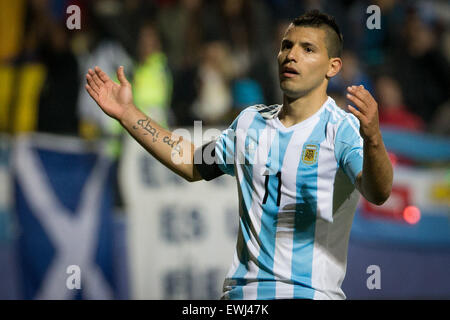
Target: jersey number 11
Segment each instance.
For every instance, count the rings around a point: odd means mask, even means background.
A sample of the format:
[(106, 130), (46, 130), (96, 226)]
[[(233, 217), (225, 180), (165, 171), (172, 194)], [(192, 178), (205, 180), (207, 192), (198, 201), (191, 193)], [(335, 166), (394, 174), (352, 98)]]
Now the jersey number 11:
[[(278, 179), (277, 198), (277, 206), (281, 205), (280, 204), (281, 192), (282, 179), (281, 181), (281, 171), (277, 172), (276, 176)], [(269, 175), (266, 175), (265, 182), (265, 193), (262, 204), (266, 204), (269, 192), (268, 188), (269, 182)]]

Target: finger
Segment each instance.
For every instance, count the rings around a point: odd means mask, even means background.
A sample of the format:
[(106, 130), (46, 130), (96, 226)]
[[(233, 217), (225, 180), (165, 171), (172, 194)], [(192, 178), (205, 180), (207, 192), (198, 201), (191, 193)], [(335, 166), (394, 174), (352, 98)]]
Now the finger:
[(375, 102), (374, 98), (372, 96), (369, 91), (365, 89), (363, 85), (359, 85), (361, 86), (354, 86), (350, 87), (349, 92), (357, 97), (361, 100), (367, 105), (369, 105)]
[(92, 73), (88, 73), (87, 75), (86, 73), (86, 78), (91, 87), (92, 87), (98, 91), (99, 87), (98, 83), (95, 81), (94, 80), (93, 75), (94, 77), (95, 73), (91, 74)]
[(359, 111), (357, 109), (350, 105), (347, 106), (349, 111), (356, 117), (361, 121), (364, 121), (365, 120), (365, 116)]
[(360, 110), (363, 112), (367, 110), (367, 105), (360, 99), (354, 95), (349, 93), (347, 93), (346, 97), (354, 103), (358, 108)]
[(103, 80), (102, 82), (101, 80), (98, 76), (97, 74), (94, 74), (92, 77), (93, 80), (98, 87), (99, 88), (101, 88), (104, 84)]
[(124, 71), (124, 67), (122, 66), (120, 66), (117, 71), (117, 75), (119, 82), (123, 85), (129, 85), (129, 83), (125, 76)]
[(93, 76), (97, 74), (96, 73), (94, 70), (90, 69), (88, 69), (88, 73), (91, 77), (91, 78), (95, 77)]
[(97, 102), (98, 100), (98, 95), (92, 88), (88, 83), (87, 85), (86, 83), (85, 88), (91, 97)]
[(106, 73), (101, 70), (97, 65), (94, 69), (95, 71), (95, 72), (100, 79), (104, 82), (106, 82), (111, 81), (111, 80)]
[(93, 79), (91, 75), (89, 74), (86, 75), (87, 82), (92, 89), (93, 89), (97, 94), (100, 89)]

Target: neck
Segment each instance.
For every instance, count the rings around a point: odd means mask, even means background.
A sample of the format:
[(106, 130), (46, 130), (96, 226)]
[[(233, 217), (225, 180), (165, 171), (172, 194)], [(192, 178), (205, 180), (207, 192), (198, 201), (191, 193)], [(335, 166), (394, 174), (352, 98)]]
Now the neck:
[(285, 94), (283, 97), (283, 106), (280, 112), (279, 117), (284, 126), (289, 127), (305, 120), (317, 112), (325, 102), (328, 98), (325, 90), (315, 90), (305, 95), (294, 99), (287, 97)]

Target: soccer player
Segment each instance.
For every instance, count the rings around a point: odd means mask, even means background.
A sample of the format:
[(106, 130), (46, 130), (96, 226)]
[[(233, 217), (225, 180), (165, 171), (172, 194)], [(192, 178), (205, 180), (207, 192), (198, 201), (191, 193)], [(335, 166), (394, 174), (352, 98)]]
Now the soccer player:
[[(355, 106), (348, 106), (349, 114), (339, 108), (326, 92), (329, 79), (337, 74), (341, 68), (342, 36), (333, 18), (316, 10), (294, 19), (285, 32), (278, 56), (280, 86), (283, 93), (283, 105), (259, 105), (246, 108), (217, 139), (195, 150), (192, 143), (165, 130), (134, 106), (131, 87), (121, 66), (117, 71), (120, 84), (114, 83), (98, 66), (88, 72), (86, 89), (106, 114), (118, 120), (143, 147), (167, 167), (189, 181), (210, 180), (225, 173), (236, 177), (239, 197), (239, 230), (234, 259), (224, 282), (222, 299), (346, 299), (340, 285), (345, 277), (349, 235), (360, 192), (370, 202), (380, 206), (389, 197), (394, 173), (379, 131), (377, 104), (369, 92), (361, 86), (349, 86), (347, 97)], [(214, 156), (215, 161), (194, 161), (199, 153), (206, 158), (208, 154)]]

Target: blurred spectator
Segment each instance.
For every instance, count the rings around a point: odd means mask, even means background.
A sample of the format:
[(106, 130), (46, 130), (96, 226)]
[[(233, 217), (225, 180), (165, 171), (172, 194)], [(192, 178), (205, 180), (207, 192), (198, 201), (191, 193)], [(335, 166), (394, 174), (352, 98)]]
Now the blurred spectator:
[(220, 124), (224, 116), (231, 110), (232, 100), (230, 85), (230, 81), (234, 75), (231, 66), (231, 60), (228, 46), (223, 42), (218, 41), (205, 44), (200, 63), (198, 72), (199, 78), (199, 94), (194, 104), (193, 109), (198, 118), (204, 121), (206, 125), (213, 125)]
[(175, 3), (164, 4), (159, 10), (156, 15), (157, 27), (161, 34), (162, 38), (168, 56), (170, 67), (176, 71), (191, 67), (197, 61), (196, 57), (201, 47), (202, 39), (202, 0), (180, 0)]
[(381, 125), (385, 125), (417, 131), (421, 131), (426, 127), (422, 119), (408, 110), (403, 101), (403, 97), (401, 89), (397, 81), (388, 75), (382, 75), (376, 79), (376, 95), (379, 107), (379, 120)]
[(199, 88), (198, 75), (198, 69), (199, 53), (202, 46), (203, 36), (203, 32), (206, 28), (203, 25), (204, 9), (202, 9), (203, 0), (180, 0), (178, 1), (163, 1), (159, 9), (156, 14), (156, 21), (164, 49), (167, 54), (169, 66), (173, 73), (173, 89), (171, 109), (175, 118), (173, 122), (178, 126), (192, 126), (195, 117), (192, 107), (196, 99)]
[(174, 125), (181, 126), (192, 126), (196, 117), (192, 108), (196, 99), (199, 88), (199, 84), (198, 69), (196, 65), (189, 65), (173, 74), (173, 91), (171, 109), (175, 117)]
[[(0, 100), (1, 105), (0, 128), (13, 133), (38, 130), (48, 132), (64, 134), (77, 134), (78, 128), (78, 120), (76, 114), (76, 93), (78, 86), (78, 80), (77, 76), (78, 68), (76, 59), (70, 49), (68, 33), (56, 9), (51, 7), (52, 1), (38, 0), (24, 2), (20, 1), (6, 4), (2, 11), (2, 21), (7, 22), (11, 19), (15, 21), (5, 29), (14, 29), (5, 40), (12, 41), (1, 49), (5, 49), (0, 70), (1, 83)], [(18, 27), (15, 22), (22, 23), (22, 27)]]
[(252, 18), (253, 13), (250, 6), (251, 0), (247, 1), (241, 0), (223, 0), (219, 2), (218, 15), (215, 26), (217, 34), (214, 38), (219, 39), (227, 42), (230, 48), (230, 56), (236, 77), (240, 77), (245, 75), (249, 72), (250, 65), (251, 28)]
[(40, 97), (39, 104), (38, 121), (37, 130), (46, 132), (64, 134), (78, 135), (77, 99), (79, 86), (80, 82), (78, 74), (79, 74), (78, 63), (75, 56), (70, 49), (66, 29), (59, 25), (52, 24), (49, 22), (46, 36), (45, 34), (40, 53), (42, 60), (47, 70), (45, 80)]
[(265, 101), (273, 101), (276, 93), (273, 90), (273, 81), (268, 66), (276, 57), (272, 49), (273, 36), (272, 21), (270, 16), (270, 12), (264, 1), (258, 0), (222, 0), (220, 1), (209, 1), (207, 9), (208, 14), (204, 19), (204, 24), (206, 28), (204, 32), (204, 39), (207, 41), (214, 41), (219, 40), (225, 42), (229, 46), (231, 62), (234, 74), (234, 79), (251, 79), (257, 82), (262, 87)]
[(0, 106), (0, 132), (6, 132), (12, 130), (11, 118), (10, 113), (16, 108), (18, 85), (21, 83), (19, 73), (13, 62), (17, 57), (22, 49), (22, 44), (25, 32), (26, 5), (25, 0), (20, 0), (16, 1), (0, 1), (0, 13), (1, 17), (0, 22)]
[(393, 64), (393, 68), (405, 95), (405, 103), (409, 106), (410, 110), (422, 118), (429, 125), (439, 106), (449, 101), (450, 75), (450, 68), (448, 60), (445, 58), (437, 44), (436, 36), (432, 29), (432, 25), (427, 24), (420, 16), (417, 11), (412, 10), (408, 15), (404, 29), (403, 47), (399, 49), (394, 57)]
[(0, 25), (0, 64), (8, 61), (17, 56), (21, 48), (21, 40), (23, 40), (25, 23), (24, 22), (26, 5), (24, 0), (18, 0), (16, 1), (0, 1), (0, 10), (1, 14)]
[(273, 78), (269, 66), (276, 58), (278, 52), (272, 46), (275, 33), (271, 26), (273, 22), (271, 18), (269, 9), (265, 2), (260, 0), (255, 0), (237, 1), (230, 0), (222, 2), (222, 14), (224, 23), (227, 28), (225, 32), (228, 36), (235, 73), (236, 80), (253, 81), (256, 87), (260, 87), (262, 91), (262, 96), (259, 102), (275, 103), (277, 93), (274, 89), (274, 82), (278, 82), (277, 78)]
[(21, 68), (20, 85), (16, 86), (17, 104), (12, 117), (13, 127), (13, 132), (36, 130), (59, 134), (78, 135), (78, 118), (76, 112), (78, 85), (79, 87), (78, 64), (75, 56), (71, 51), (68, 32), (63, 21), (57, 19), (51, 7), (51, 1), (36, 1), (28, 1), (25, 37), (20, 55), (16, 57), (15, 64)]
[(134, 78), (132, 82), (134, 99), (136, 106), (153, 119), (163, 126), (168, 127), (168, 109), (172, 92), (172, 79), (168, 68), (166, 56), (162, 51), (159, 36), (153, 24), (149, 22), (144, 22), (141, 27), (138, 36), (137, 63), (135, 70)]
[(137, 35), (141, 21), (145, 19), (153, 19), (156, 11), (156, 7), (154, 1), (142, 0), (98, 0), (94, 1), (89, 1), (89, 9), (88, 13), (93, 15), (90, 20), (91, 30), (94, 30), (105, 37), (114, 39), (131, 55), (136, 55), (135, 48), (136, 50)]
[[(283, 32), (290, 21), (307, 10), (317, 8), (334, 15), (344, 35), (343, 70), (330, 81), (329, 93), (345, 111), (348, 102), (343, 96), (348, 85), (363, 84), (369, 91), (380, 66), (386, 66), (391, 74), (395, 74), (401, 89), (407, 110), (420, 117), (429, 132), (445, 132), (449, 101), (449, 56), (448, 5), (446, 1), (345, 0), (341, 1), (321, 0), (293, 1), (285, 0), (69, 0), (20, 0), (0, 8), (4, 16), (3, 25), (13, 28), (2, 37), (0, 76), (0, 130), (27, 131), (38, 128), (46, 131), (77, 134), (78, 116), (81, 120), (81, 132), (84, 137), (109, 136), (119, 137), (122, 130), (99, 110), (73, 75), (78, 74), (83, 83), (87, 68), (99, 65), (114, 79), (118, 65), (123, 65), (133, 83), (137, 105), (163, 125), (191, 126), (198, 117), (210, 124), (228, 123), (238, 109), (254, 103), (282, 103), (276, 58)], [(81, 5), (82, 30), (68, 32), (64, 27), (68, 4)], [(366, 27), (367, 7), (373, 3), (381, 8), (381, 29), (370, 30)], [(74, 114), (74, 104), (78, 104), (78, 114)], [(27, 22), (21, 31), (20, 20)], [(73, 95), (73, 90), (79, 90), (78, 97)], [(133, 58), (137, 63), (133, 71)], [(144, 21), (153, 21), (152, 26)]]

